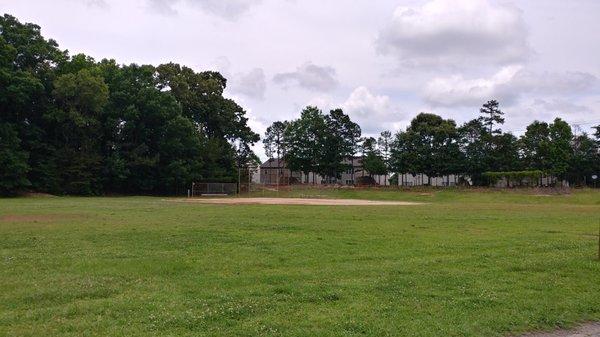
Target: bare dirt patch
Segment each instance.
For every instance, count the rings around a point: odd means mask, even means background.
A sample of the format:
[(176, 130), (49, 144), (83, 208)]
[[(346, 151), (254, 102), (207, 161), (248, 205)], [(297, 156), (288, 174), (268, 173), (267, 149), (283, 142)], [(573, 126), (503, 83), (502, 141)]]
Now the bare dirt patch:
[(596, 323), (590, 323), (582, 325), (576, 329), (570, 330), (560, 330), (552, 332), (542, 333), (531, 333), (520, 336), (521, 337), (600, 337), (600, 322)]
[(421, 205), (425, 203), (414, 202), (394, 201), (358, 200), (360, 199), (320, 199), (298, 198), (197, 198), (193, 199), (171, 199), (168, 201), (193, 203), (214, 204), (237, 205), (257, 204), (264, 205), (306, 205), (329, 206), (390, 206), (394, 205), (399, 206), (406, 206)]

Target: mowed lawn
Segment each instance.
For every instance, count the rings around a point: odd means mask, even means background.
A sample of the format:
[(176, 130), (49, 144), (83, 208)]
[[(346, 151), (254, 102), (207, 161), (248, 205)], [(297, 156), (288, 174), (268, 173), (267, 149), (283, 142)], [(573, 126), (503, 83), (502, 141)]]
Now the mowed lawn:
[(527, 331), (569, 326), (579, 322), (600, 320), (600, 263), (597, 259), (600, 212), (600, 191), (583, 190), (560, 196), (543, 196), (517, 192), (437, 190), (407, 192), (334, 190), (280, 193), (284, 196), (314, 196), (420, 201), (428, 203), (420, 206), (314, 206), (210, 205), (180, 203), (149, 197), (99, 198), (48, 197), (0, 199), (0, 336), (509, 336)]

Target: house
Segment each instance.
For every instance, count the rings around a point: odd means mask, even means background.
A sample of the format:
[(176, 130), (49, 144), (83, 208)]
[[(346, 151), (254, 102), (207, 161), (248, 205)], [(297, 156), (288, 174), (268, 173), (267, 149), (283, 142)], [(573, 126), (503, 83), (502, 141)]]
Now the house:
[(301, 182), (302, 176), (302, 172), (293, 172), (288, 168), (287, 168), (283, 159), (277, 158), (271, 158), (267, 160), (267, 161), (260, 165), (260, 183), (264, 185), (286, 185)]
[[(304, 184), (314, 184), (318, 185), (325, 184), (354, 185), (357, 178), (364, 176), (369, 176), (369, 173), (364, 170), (362, 166), (362, 157), (350, 157), (343, 160), (348, 165), (348, 169), (340, 174), (340, 178), (332, 177), (323, 177), (313, 172), (307, 174), (297, 171), (291, 171), (286, 165), (284, 160), (279, 158), (270, 158), (260, 166), (260, 183), (266, 185), (283, 185), (299, 183)], [(374, 181), (380, 185), (390, 185), (389, 180), (391, 176), (373, 175)]]
[(310, 184), (318, 185), (327, 184), (354, 186), (360, 177), (371, 176), (377, 185), (384, 186), (421, 186), (428, 185), (441, 187), (442, 186), (455, 186), (461, 184), (471, 184), (470, 178), (466, 176), (450, 175), (429, 178), (426, 174), (398, 174), (398, 181), (390, 182), (396, 174), (392, 173), (388, 175), (370, 175), (367, 171), (363, 169), (361, 157), (350, 157), (343, 160), (348, 167), (347, 170), (341, 173), (339, 178), (331, 177), (323, 177), (313, 172), (307, 174), (297, 171), (291, 171), (286, 165), (284, 159), (272, 158), (260, 165), (259, 175), (260, 184), (267, 185)]

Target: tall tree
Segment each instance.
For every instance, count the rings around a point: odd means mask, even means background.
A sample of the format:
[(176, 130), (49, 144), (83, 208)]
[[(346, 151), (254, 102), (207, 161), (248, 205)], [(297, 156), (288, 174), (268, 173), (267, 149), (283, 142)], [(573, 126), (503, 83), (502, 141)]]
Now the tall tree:
[[(364, 171), (368, 172), (370, 177), (374, 175), (382, 175), (386, 173), (387, 169), (386, 164), (382, 155), (377, 145), (377, 140), (372, 137), (368, 137), (363, 140), (362, 151), (362, 166)], [(378, 183), (381, 184), (380, 180)]]
[(390, 164), (392, 170), (400, 174), (402, 178), (399, 179), (398, 184), (404, 185), (403, 178), (405, 174), (409, 173), (414, 175), (418, 173), (418, 159), (416, 149), (418, 143), (416, 134), (412, 132), (399, 131), (395, 136), (394, 140), (391, 147)]
[(330, 110), (330, 113), (324, 116), (325, 128), (322, 140), (319, 163), (319, 173), (330, 180), (332, 179), (338, 179), (343, 171), (347, 170), (350, 166), (344, 160), (353, 156), (356, 148), (356, 143), (361, 134), (361, 128), (355, 123), (340, 109)]
[(21, 149), (20, 142), (14, 127), (7, 123), (0, 123), (0, 195), (11, 195), (30, 186), (30, 182), (27, 178), (27, 174), (30, 169), (27, 162), (29, 154)]
[(495, 100), (490, 100), (484, 104), (480, 110), (480, 113), (484, 116), (480, 117), (483, 124), (486, 125), (489, 134), (498, 134), (502, 132), (498, 129), (494, 129), (494, 126), (503, 124), (505, 120), (502, 116), (505, 114), (500, 110), (499, 106), (499, 102)]
[(520, 139), (521, 153), (522, 151), (524, 165), (530, 170), (540, 170), (546, 172), (550, 171), (550, 153), (549, 126), (546, 122), (535, 121), (528, 126), (524, 135)]
[(564, 178), (569, 169), (569, 165), (572, 159), (572, 151), (571, 142), (573, 138), (572, 130), (569, 124), (557, 117), (549, 127), (549, 145), (550, 173), (560, 178)]
[[(287, 147), (286, 160), (291, 170), (297, 171), (301, 171), (306, 175), (307, 179), (310, 172), (320, 172), (319, 161), (322, 155), (322, 147), (325, 131), (325, 120), (322, 111), (313, 106), (308, 106), (302, 112), (300, 118), (291, 122), (288, 128), (286, 128), (285, 135)], [(313, 183), (316, 181), (313, 175)]]
[(421, 113), (412, 120), (406, 131), (407, 136), (404, 138), (412, 143), (408, 146), (414, 151), (413, 168), (420, 173), (425, 173), (428, 177), (428, 183), (431, 184), (431, 178), (440, 175), (452, 173), (457, 170), (459, 165), (455, 157), (458, 153), (459, 148), (457, 141), (458, 135), (455, 122), (452, 120), (446, 120), (435, 114)]
[(594, 136), (599, 143), (600, 143), (600, 125), (593, 127), (594, 131), (595, 129)]
[(577, 185), (590, 185), (593, 181), (592, 176), (600, 171), (600, 162), (599, 145), (585, 133), (574, 137), (572, 143), (573, 152), (569, 166), (569, 181)]
[(248, 148), (259, 140), (259, 135), (253, 132), (247, 124), (248, 120), (245, 110), (234, 101), (223, 96), (227, 81), (220, 73), (210, 71), (197, 73), (190, 68), (172, 63), (159, 65), (156, 69), (157, 86), (159, 90), (167, 92), (174, 96), (180, 105), (183, 116), (191, 119), (209, 144), (212, 150), (221, 154), (215, 157), (212, 153), (204, 152), (204, 167), (201, 175), (208, 179), (223, 179), (227, 177), (237, 177), (236, 160), (234, 144), (240, 144)]
[(285, 146), (285, 133), (286, 129), (289, 125), (289, 121), (275, 121), (266, 129), (265, 136), (263, 139), (263, 143), (265, 150), (266, 155), (271, 158), (275, 157), (277, 158), (281, 158), (285, 155), (286, 151)]
[[(172, 193), (200, 178), (234, 182), (237, 178), (236, 167), (242, 157), (251, 157), (251, 147), (260, 137), (249, 128), (245, 110), (233, 100), (223, 97), (227, 80), (217, 72), (196, 72), (187, 67), (171, 63), (156, 67), (148, 65), (119, 65), (113, 60), (97, 61), (83, 54), (71, 56), (59, 49), (55, 41), (43, 39), (38, 25), (21, 23), (12, 16), (5, 15), (0, 18), (0, 143), (5, 161), (0, 169), (0, 177), (10, 177), (16, 182), (10, 189), (15, 190), (28, 185), (34, 190), (57, 193), (96, 194), (104, 192), (145, 193)], [(3, 171), (9, 168), (14, 172)]]
[[(0, 165), (0, 175), (9, 176), (17, 172), (10, 172), (11, 169), (22, 169), (18, 175), (28, 174), (25, 179), (31, 182), (31, 188), (44, 191), (49, 186), (58, 185), (51, 173), (57, 171), (52, 169), (50, 158), (54, 149), (47, 142), (48, 138), (45, 133), (47, 129), (43, 116), (48, 109), (52, 108), (51, 92), (54, 75), (53, 66), (63, 61), (66, 57), (66, 52), (60, 51), (55, 41), (45, 39), (41, 34), (39, 25), (25, 23), (21, 23), (14, 17), (7, 14), (0, 17), (0, 123), (4, 132), (1, 146), (5, 148), (14, 148), (16, 152), (9, 156), (14, 159), (18, 158), (19, 165)], [(16, 184), (13, 188), (18, 189), (22, 188), (24, 184)], [(4, 186), (13, 184), (9, 182)], [(22, 182), (26, 180), (17, 179)]]
[(46, 120), (52, 125), (50, 136), (55, 140), (56, 155), (56, 163), (60, 170), (60, 183), (66, 193), (77, 194), (99, 194), (102, 190), (99, 172), (102, 160), (100, 138), (100, 124), (99, 117), (108, 101), (108, 88), (102, 77), (93, 75), (89, 70), (83, 69), (74, 74), (61, 75), (55, 80), (53, 94), (58, 107), (45, 115)]
[(458, 129), (459, 143), (460, 150), (462, 154), (462, 159), (460, 172), (470, 176), (473, 182), (478, 185), (484, 183), (482, 174), (490, 170), (491, 163), (488, 142), (489, 137), (488, 130), (481, 119), (474, 119), (464, 124)]
[(492, 147), (487, 155), (488, 165), (488, 169), (491, 171), (518, 171), (524, 168), (519, 155), (519, 142), (517, 138), (510, 133), (503, 133), (491, 136)]
[(379, 137), (377, 141), (379, 150), (381, 154), (383, 160), (385, 164), (386, 170), (384, 179), (387, 181), (387, 177), (391, 169), (390, 161), (391, 151), (391, 147), (393, 142), (392, 133), (388, 130), (384, 130), (386, 131), (381, 132)]
[[(266, 131), (263, 139), (263, 143), (266, 155), (270, 158), (276, 157), (283, 165), (285, 165), (285, 161), (280, 159), (286, 156), (285, 135), (285, 131), (289, 126), (289, 122), (285, 121), (276, 121), (269, 126)], [(282, 175), (281, 168), (278, 168), (278, 183)]]

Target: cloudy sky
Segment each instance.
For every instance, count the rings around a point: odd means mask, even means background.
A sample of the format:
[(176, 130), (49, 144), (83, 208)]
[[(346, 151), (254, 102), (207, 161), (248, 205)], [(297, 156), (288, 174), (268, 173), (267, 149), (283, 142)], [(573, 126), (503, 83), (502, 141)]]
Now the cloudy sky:
[(53, 38), (72, 53), (85, 53), (97, 58), (114, 58), (121, 63), (145, 63), (158, 64), (171, 61), (187, 65), (197, 70), (219, 70), (229, 79), (227, 95), (236, 99), (249, 113), (252, 127), (261, 134), (272, 121), (296, 118), (305, 105), (316, 105), (325, 110), (340, 106), (370, 134), (402, 128), (419, 112), (433, 112), (461, 123), (476, 117), (480, 106), (488, 99), (499, 99), (507, 120), (504, 129), (519, 134), (533, 119), (550, 120), (558, 116), (586, 131), (600, 119), (600, 0), (524, 0), (516, 1), (474, 0), (114, 0), (0, 0), (0, 10), (16, 16), (21, 20), (41, 25), (45, 36)]

